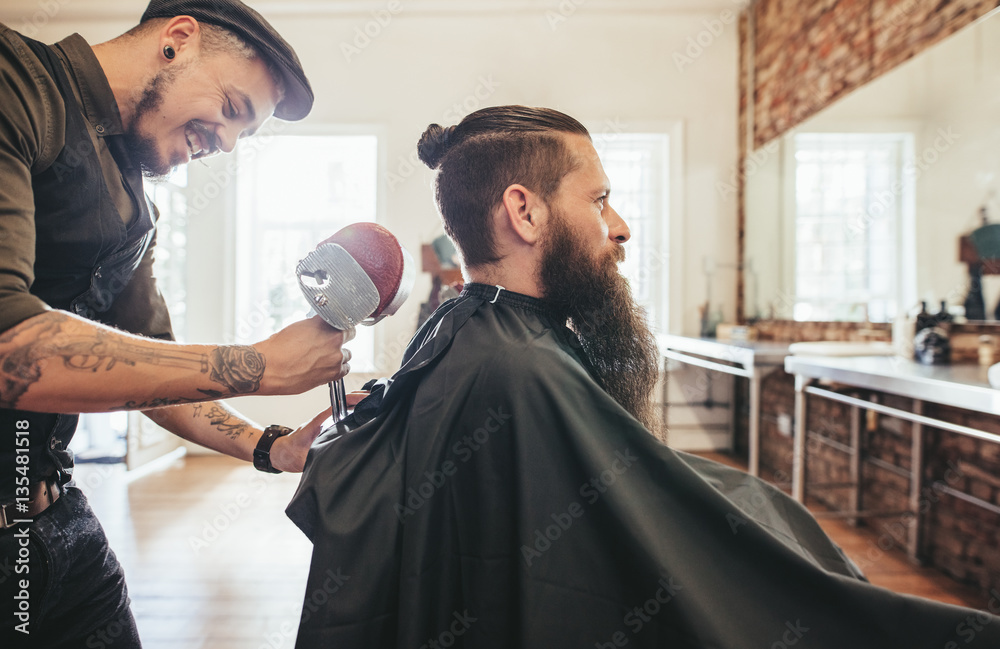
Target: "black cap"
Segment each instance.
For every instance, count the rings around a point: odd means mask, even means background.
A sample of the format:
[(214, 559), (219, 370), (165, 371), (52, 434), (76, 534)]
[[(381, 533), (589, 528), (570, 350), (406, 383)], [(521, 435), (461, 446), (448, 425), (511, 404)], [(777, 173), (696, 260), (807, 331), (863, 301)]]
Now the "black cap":
[(276, 106), (274, 115), (281, 119), (291, 121), (302, 119), (310, 112), (314, 99), (312, 90), (294, 50), (260, 14), (238, 0), (152, 0), (143, 15), (140, 22), (156, 18), (170, 18), (183, 15), (190, 16), (199, 21), (225, 28), (238, 36), (281, 71), (285, 89), (284, 99)]

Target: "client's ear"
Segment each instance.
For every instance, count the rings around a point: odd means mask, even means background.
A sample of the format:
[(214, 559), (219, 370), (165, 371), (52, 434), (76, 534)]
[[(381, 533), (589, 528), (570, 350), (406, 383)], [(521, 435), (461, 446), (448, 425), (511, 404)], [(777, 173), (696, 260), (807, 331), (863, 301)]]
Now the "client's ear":
[(508, 187), (503, 194), (502, 215), (516, 235), (525, 243), (532, 245), (540, 241), (541, 233), (548, 216), (547, 207), (537, 194), (519, 184), (515, 184)]

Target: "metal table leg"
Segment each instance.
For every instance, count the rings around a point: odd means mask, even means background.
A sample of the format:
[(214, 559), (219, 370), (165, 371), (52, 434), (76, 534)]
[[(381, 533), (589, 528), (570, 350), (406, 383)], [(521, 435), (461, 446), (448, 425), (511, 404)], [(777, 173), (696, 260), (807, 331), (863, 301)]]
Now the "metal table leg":
[(735, 456), (737, 447), (738, 428), (737, 407), (737, 394), (739, 377), (733, 375), (731, 379), (729, 404), (730, 402), (730, 434), (729, 451), (730, 455)]
[(760, 406), (761, 384), (762, 372), (754, 365), (749, 383), (748, 447), (749, 445), (748, 456), (749, 473), (753, 476), (759, 476), (760, 436)]
[(796, 375), (795, 380), (794, 434), (793, 447), (792, 496), (797, 502), (804, 503), (806, 491), (805, 485), (806, 477), (806, 418), (807, 410), (805, 389), (812, 381), (801, 375)]
[[(850, 458), (850, 479), (852, 486), (850, 494), (850, 507), (852, 512), (862, 512), (862, 470), (863, 454), (861, 444), (861, 410), (856, 406), (850, 406), (850, 445), (853, 453)], [(859, 522), (859, 518), (853, 517), (846, 520), (850, 525), (856, 527)]]
[[(908, 523), (908, 530), (907, 553), (912, 560), (917, 561), (921, 560), (923, 521), (923, 515), (921, 511), (921, 498), (924, 461), (924, 435), (923, 424), (916, 422), (912, 422), (911, 455), (911, 465), (909, 506), (911, 513)], [(919, 400), (913, 400), (913, 413), (917, 415), (923, 415), (923, 402)]]

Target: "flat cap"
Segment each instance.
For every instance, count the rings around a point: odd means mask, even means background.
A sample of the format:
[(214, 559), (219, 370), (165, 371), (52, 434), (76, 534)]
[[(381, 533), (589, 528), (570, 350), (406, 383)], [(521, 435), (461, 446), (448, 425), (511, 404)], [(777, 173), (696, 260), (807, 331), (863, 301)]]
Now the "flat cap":
[(199, 21), (215, 25), (231, 31), (256, 50), (258, 54), (273, 64), (282, 73), (285, 89), (285, 96), (275, 109), (275, 116), (281, 119), (291, 121), (302, 119), (310, 112), (314, 99), (313, 92), (297, 56), (292, 48), (260, 14), (238, 0), (152, 0), (145, 11), (140, 22), (156, 18), (170, 18), (183, 15), (190, 16)]

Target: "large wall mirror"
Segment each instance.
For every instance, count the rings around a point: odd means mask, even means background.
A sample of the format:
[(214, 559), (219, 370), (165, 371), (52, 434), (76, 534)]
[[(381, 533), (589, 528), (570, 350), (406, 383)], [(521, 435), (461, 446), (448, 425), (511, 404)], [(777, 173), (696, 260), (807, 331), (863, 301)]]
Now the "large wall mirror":
[[(959, 260), (960, 239), (987, 221), (1000, 224), (1000, 9), (960, 31), (842, 99), (782, 137), (751, 153), (747, 168), (744, 297), (746, 318), (887, 322), (923, 301), (963, 306), (970, 284), (970, 264)], [(992, 318), (1000, 298), (1000, 268), (988, 266), (982, 281), (986, 318)]]

